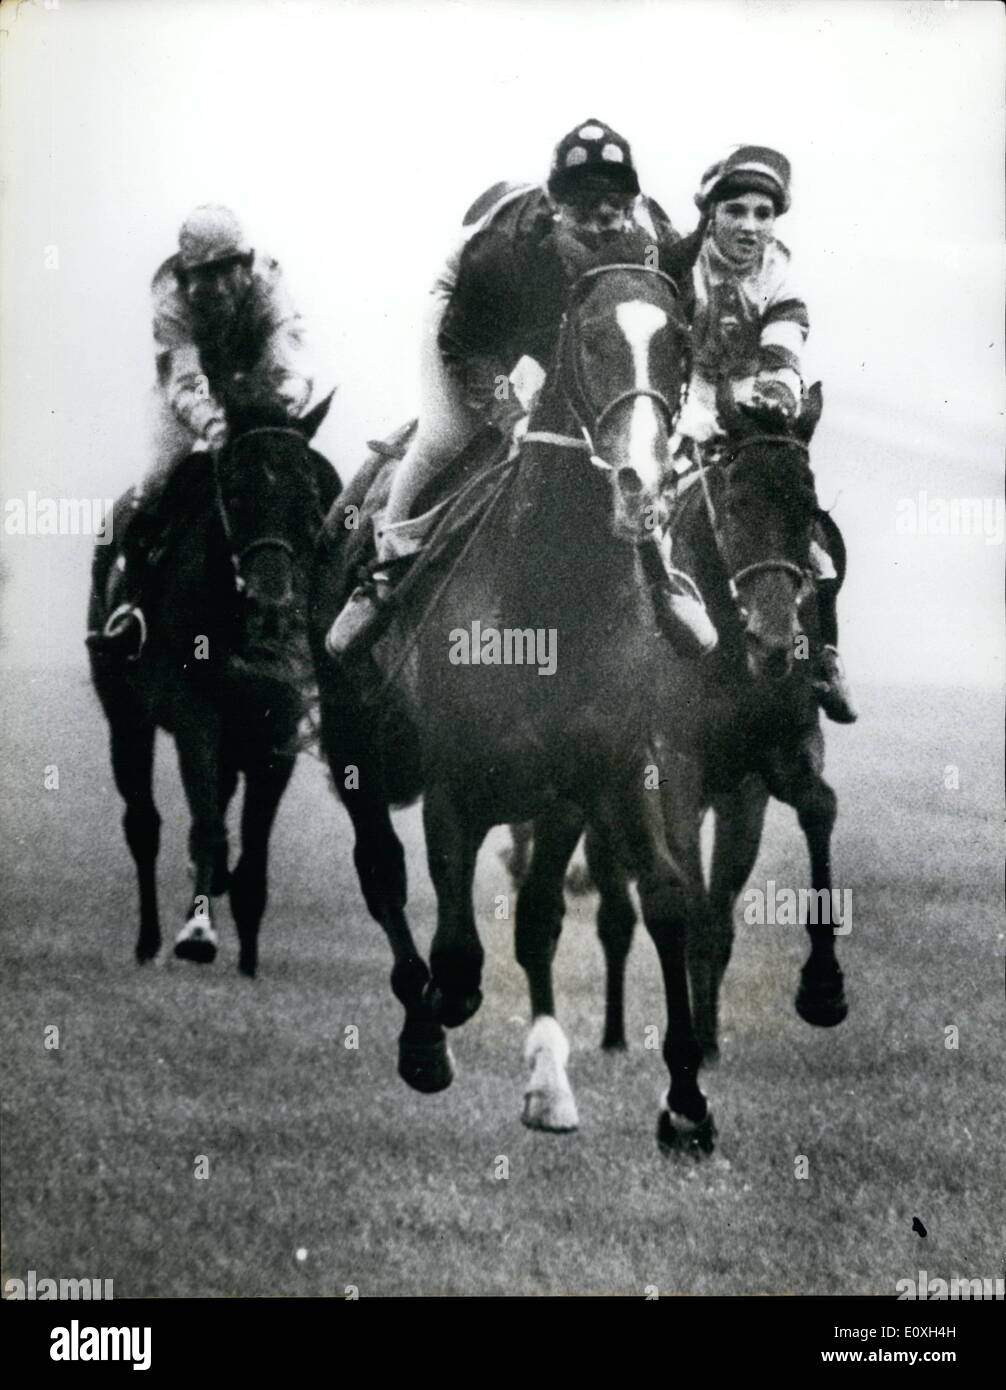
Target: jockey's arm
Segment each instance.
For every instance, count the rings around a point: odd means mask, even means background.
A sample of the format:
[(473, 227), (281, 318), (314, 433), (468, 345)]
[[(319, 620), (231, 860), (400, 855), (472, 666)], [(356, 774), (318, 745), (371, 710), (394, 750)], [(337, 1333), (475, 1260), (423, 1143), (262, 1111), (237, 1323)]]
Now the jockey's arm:
[(242, 392), (250, 402), (275, 401), (293, 418), (298, 417), (306, 407), (313, 389), (313, 373), (306, 340), (303, 320), (287, 294), (277, 268), (275, 277), (268, 286), (268, 294), (263, 309), (266, 325), (265, 341), (261, 357), (252, 370), (245, 375), (241, 384)]
[(456, 284), (440, 326), (438, 346), (448, 371), (461, 385), (468, 403), (475, 409), (483, 410), (491, 405), (497, 377), (507, 374), (506, 356), (520, 317), (520, 286), (512, 248), (508, 239), (491, 226), (466, 243), (461, 257)]
[(202, 368), (199, 352), (195, 345), (190, 343), (172, 349), (162, 355), (162, 363), (166, 357), (166, 396), (170, 408), (186, 428), (199, 438), (211, 440), (220, 437), (227, 425), (225, 408), (212, 392)]
[(790, 418), (798, 412), (803, 395), (802, 353), (809, 330), (809, 319), (806, 303), (796, 288), (788, 269), (775, 287), (762, 318), (754, 390), (755, 396), (763, 402), (776, 405)]

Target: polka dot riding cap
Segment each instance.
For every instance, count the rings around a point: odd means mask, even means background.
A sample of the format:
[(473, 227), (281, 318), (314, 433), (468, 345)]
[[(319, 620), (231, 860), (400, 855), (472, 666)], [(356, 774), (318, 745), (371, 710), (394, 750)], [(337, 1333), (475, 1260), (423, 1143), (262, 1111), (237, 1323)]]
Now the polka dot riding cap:
[(547, 190), (559, 203), (585, 190), (609, 187), (631, 196), (638, 195), (640, 188), (628, 141), (603, 122), (593, 117), (575, 128), (561, 139), (554, 151)]

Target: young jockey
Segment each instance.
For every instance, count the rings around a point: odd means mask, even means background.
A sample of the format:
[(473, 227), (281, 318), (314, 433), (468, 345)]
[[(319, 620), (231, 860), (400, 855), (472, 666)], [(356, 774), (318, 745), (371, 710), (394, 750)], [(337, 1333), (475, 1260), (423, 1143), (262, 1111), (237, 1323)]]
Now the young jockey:
[[(497, 423), (506, 434), (514, 422), (514, 404), (505, 402), (501, 411), (493, 390), (524, 356), (544, 367), (549, 365), (571, 285), (609, 246), (619, 248), (619, 258), (646, 263), (646, 251), (655, 247), (661, 267), (680, 239), (657, 202), (642, 196), (628, 141), (602, 122), (591, 118), (564, 136), (555, 149), (547, 187), (497, 184), (478, 199), (464, 219), (462, 237), (433, 286), (422, 338), (420, 415), (417, 433), (395, 472), (386, 511), (374, 519), (378, 565), (371, 577), (354, 591), (328, 633), (328, 650), (339, 658), (373, 638), (401, 564), (420, 549), (426, 520), (410, 516), (415, 499), (486, 423)], [(661, 620), (676, 646), (693, 653), (715, 644), (715, 633), (701, 604), (678, 587), (660, 568), (656, 588)]]
[[(803, 393), (801, 354), (809, 329), (808, 310), (792, 271), (789, 251), (774, 235), (775, 222), (790, 206), (790, 164), (783, 155), (767, 147), (740, 146), (706, 171), (695, 199), (703, 219), (693, 237), (702, 242), (694, 266), (693, 374), (687, 400), (678, 423), (678, 433), (702, 445), (724, 434), (717, 416), (716, 383), (723, 376), (729, 381), (739, 404), (755, 407), (763, 417), (776, 415), (783, 427), (799, 412)], [(856, 719), (837, 650), (836, 581), (834, 566), (818, 540), (812, 543), (812, 559), (815, 564), (823, 648), (816, 661), (815, 684), (822, 709), (835, 722), (850, 723)]]
[(88, 634), (88, 645), (98, 653), (137, 659), (146, 637), (146, 621), (139, 605), (140, 549), (153, 522), (154, 510), (178, 464), (194, 450), (218, 450), (226, 443), (231, 416), (250, 410), (294, 419), (301, 414), (313, 390), (305, 358), (301, 318), (288, 298), (279, 263), (250, 247), (234, 214), (222, 205), (204, 205), (194, 210), (179, 229), (179, 250), (161, 265), (152, 282), (157, 381), (153, 394), (152, 461), (137, 491), (123, 551), (127, 597), (110, 616), (102, 634)]

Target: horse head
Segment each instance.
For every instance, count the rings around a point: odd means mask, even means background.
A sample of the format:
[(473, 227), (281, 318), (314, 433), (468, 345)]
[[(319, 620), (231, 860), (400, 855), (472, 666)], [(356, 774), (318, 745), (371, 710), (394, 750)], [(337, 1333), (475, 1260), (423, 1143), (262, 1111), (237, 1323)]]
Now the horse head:
[(718, 408), (728, 435), (722, 462), (722, 486), (714, 523), (716, 540), (728, 577), (731, 595), (741, 622), (748, 668), (753, 676), (780, 680), (791, 673), (798, 639), (802, 634), (800, 607), (811, 591), (810, 546), (818, 506), (808, 447), (822, 410), (820, 383), (812, 387), (800, 416), (790, 424), (780, 425), (777, 415), (766, 417), (738, 405), (725, 382), (718, 391)]
[(327, 412), (331, 395), (302, 419), (253, 423), (243, 417), (229, 442), (215, 459), (217, 507), (241, 600), (242, 647), (246, 655), (274, 657), (283, 644), (304, 632), (308, 570), (323, 518), (339, 488), (339, 479), (329, 464), (308, 445)]
[(689, 374), (689, 328), (678, 306), (677, 286), (666, 274), (643, 265), (621, 263), (598, 266), (585, 272), (574, 285), (559, 344), (558, 388), (590, 447), (592, 462), (609, 473), (613, 497), (612, 524), (616, 537), (637, 543), (651, 535), (661, 516), (661, 493), (670, 469), (669, 442)]

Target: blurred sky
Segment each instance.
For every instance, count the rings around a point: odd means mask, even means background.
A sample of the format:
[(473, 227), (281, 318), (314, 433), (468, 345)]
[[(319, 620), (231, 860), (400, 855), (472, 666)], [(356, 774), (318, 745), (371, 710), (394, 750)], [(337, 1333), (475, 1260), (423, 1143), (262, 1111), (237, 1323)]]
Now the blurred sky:
[[(1002, 547), (977, 536), (907, 536), (895, 530), (900, 499), (1002, 496), (1005, 11), (998, 3), (882, 0), (576, 0), (466, 0), (281, 3), (277, 0), (57, 0), (4, 0), (2, 16), (0, 493), (4, 497), (114, 496), (143, 469), (143, 400), (153, 375), (148, 284), (189, 209), (203, 200), (231, 203), (256, 244), (281, 258), (327, 379), (340, 384), (335, 409), (318, 440), (346, 477), (360, 462), (366, 439), (392, 429), (415, 409), (417, 321), (428, 284), (473, 197), (499, 178), (543, 178), (553, 141), (588, 115), (607, 120), (631, 139), (643, 182), (685, 232), (695, 224), (692, 196), (701, 171), (731, 143), (776, 144), (794, 163), (794, 209), (778, 225), (801, 270), (813, 324), (807, 364), (825, 382), (825, 415), (813, 451), (822, 502), (834, 503), (851, 552), (842, 606), (843, 646), (853, 679), (970, 684), (1000, 683), (1003, 673)], [(19, 664), (82, 662), (89, 540), (4, 535), (4, 659)], [(45, 269), (47, 246), (58, 247), (59, 269)]]

